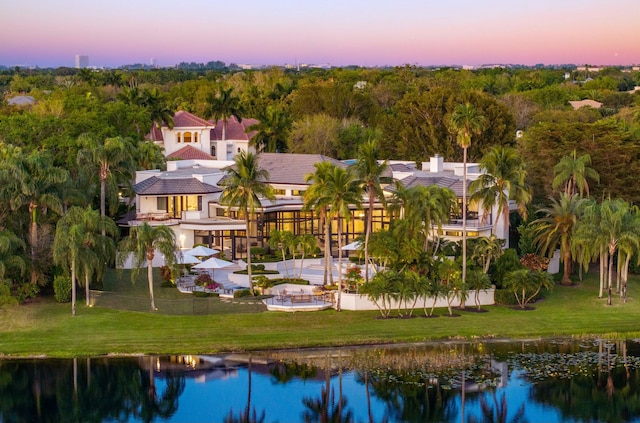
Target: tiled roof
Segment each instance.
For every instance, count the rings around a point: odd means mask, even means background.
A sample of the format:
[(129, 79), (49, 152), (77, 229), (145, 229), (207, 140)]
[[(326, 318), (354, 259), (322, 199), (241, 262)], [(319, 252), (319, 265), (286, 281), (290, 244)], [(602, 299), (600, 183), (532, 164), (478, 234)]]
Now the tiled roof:
[(213, 123), (207, 121), (186, 111), (177, 111), (174, 116), (174, 128), (189, 127), (210, 127), (214, 126)]
[(583, 99), (585, 100), (575, 101), (569, 101), (569, 102), (574, 109), (575, 110), (577, 110), (582, 107), (590, 107), (598, 109), (602, 107), (602, 103), (599, 102), (594, 100), (588, 99)]
[(190, 145), (188, 145), (168, 155), (167, 158), (171, 159), (190, 160), (214, 160), (213, 156)]
[(154, 123), (152, 126), (151, 131), (146, 135), (145, 139), (155, 141), (164, 141), (163, 136), (162, 130)]
[(446, 176), (431, 176), (419, 177), (411, 176), (399, 181), (407, 188), (418, 186), (427, 186), (436, 185), (451, 189), (457, 197), (462, 197), (463, 183), (461, 178)]
[(154, 176), (143, 181), (133, 186), (134, 192), (139, 195), (190, 195), (216, 193), (223, 191), (219, 187), (204, 183), (195, 178), (183, 178), (165, 179)]
[[(257, 131), (246, 132), (248, 128), (260, 122), (258, 120), (251, 118), (243, 118), (240, 123), (235, 116), (231, 116), (227, 121), (226, 134), (226, 140), (249, 140), (254, 136)], [(210, 139), (213, 140), (222, 140), (223, 120), (218, 120), (211, 132)]]
[(346, 163), (318, 154), (300, 154), (278, 153), (260, 153), (258, 156), (259, 166), (264, 169), (269, 173), (269, 182), (273, 184), (308, 184), (305, 180), (306, 175), (316, 172), (313, 164), (321, 162), (328, 161), (333, 163), (340, 167), (347, 167)]
[(7, 104), (10, 105), (14, 105), (18, 106), (29, 105), (33, 104), (35, 101), (34, 97), (30, 96), (20, 95), (8, 99)]
[(399, 172), (412, 172), (416, 170), (415, 164), (414, 166), (413, 166), (403, 163), (393, 163), (388, 166), (390, 167), (392, 171)]

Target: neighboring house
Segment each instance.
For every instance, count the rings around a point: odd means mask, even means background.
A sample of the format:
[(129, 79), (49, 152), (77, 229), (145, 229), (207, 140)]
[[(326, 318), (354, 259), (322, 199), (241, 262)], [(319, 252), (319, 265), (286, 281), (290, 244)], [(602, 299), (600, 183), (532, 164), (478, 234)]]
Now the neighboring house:
[[(190, 247), (195, 244), (205, 244), (223, 251), (228, 258), (235, 259), (246, 257), (245, 232), (246, 228), (244, 220), (236, 211), (220, 204), (219, 199), (222, 189), (220, 182), (224, 175), (224, 167), (233, 165), (233, 161), (193, 158), (185, 160), (167, 161), (167, 171), (137, 171), (134, 189), (136, 196), (136, 217), (128, 222), (128, 226), (135, 226), (147, 222), (153, 225), (166, 224), (174, 230), (180, 247)], [(324, 235), (318, 216), (313, 211), (303, 211), (304, 194), (309, 185), (305, 176), (314, 173), (316, 163), (327, 161), (346, 167), (346, 163), (322, 155), (261, 153), (259, 157), (259, 166), (269, 173), (269, 182), (274, 189), (276, 198), (274, 202), (262, 200), (262, 208), (252, 219), (250, 230), (252, 246), (266, 246), (272, 230), (287, 230), (297, 234), (311, 234), (317, 237), (320, 245), (325, 242)], [(452, 189), (462, 202), (462, 163), (445, 163), (442, 157), (437, 156), (422, 165), (422, 170), (418, 170), (413, 162), (390, 162), (393, 178), (408, 186), (437, 184)], [(488, 236), (493, 229), (495, 212), (487, 216), (478, 215), (479, 205), (470, 203), (468, 208), (467, 233), (469, 237)], [(354, 211), (351, 221), (343, 225), (343, 246), (365, 233), (365, 210)], [(462, 238), (462, 217), (452, 215), (450, 221), (443, 226), (443, 236), (453, 241)], [(380, 203), (376, 203), (372, 222), (374, 230), (388, 227), (390, 219)], [(478, 164), (470, 163), (468, 167), (468, 183), (479, 176)], [(507, 238), (501, 222), (497, 222), (496, 233), (501, 238)], [(182, 154), (201, 153), (194, 149), (183, 147)], [(337, 236), (334, 230), (331, 240), (333, 249), (337, 249)]]
[(602, 103), (597, 101), (588, 99), (583, 99), (585, 100), (575, 101), (569, 101), (570, 105), (575, 109), (573, 110), (577, 110), (583, 107), (591, 107), (597, 109), (601, 108), (602, 107)]
[(222, 119), (215, 123), (206, 120), (186, 111), (177, 111), (174, 116), (174, 127), (170, 128), (164, 124), (159, 128), (155, 124), (146, 138), (164, 147), (164, 155), (173, 159), (179, 158), (186, 159), (194, 158), (194, 149), (202, 153), (196, 158), (211, 160), (232, 160), (235, 155), (241, 151), (254, 151), (249, 145), (251, 138), (256, 132), (247, 133), (247, 129), (259, 121), (249, 118), (244, 119), (240, 122), (237, 118), (233, 116), (227, 120), (225, 140), (222, 140), (223, 124)]
[(28, 106), (32, 105), (36, 102), (35, 101), (34, 97), (30, 96), (23, 95), (19, 95), (11, 98), (7, 100), (7, 104), (9, 105), (18, 106)]

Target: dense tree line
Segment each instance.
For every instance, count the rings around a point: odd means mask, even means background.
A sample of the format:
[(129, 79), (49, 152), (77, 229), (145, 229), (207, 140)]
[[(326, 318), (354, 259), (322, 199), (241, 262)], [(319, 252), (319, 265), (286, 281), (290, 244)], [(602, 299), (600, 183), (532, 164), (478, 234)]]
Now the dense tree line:
[[(564, 69), (485, 69), (476, 71), (420, 68), (411, 66), (383, 69), (286, 69), (241, 70), (215, 62), (202, 66), (186, 65), (169, 69), (121, 69), (96, 71), (88, 69), (7, 69), (0, 71), (0, 196), (0, 233), (9, 240), (0, 247), (0, 275), (14, 293), (20, 291), (22, 300), (52, 280), (51, 249), (56, 222), (71, 206), (92, 207), (113, 220), (127, 210), (122, 202), (136, 169), (162, 167), (162, 152), (143, 140), (153, 124), (170, 123), (174, 111), (183, 109), (207, 118), (228, 116), (217, 103), (224, 95), (234, 101), (233, 113), (258, 119), (256, 145), (265, 151), (319, 153), (341, 159), (354, 158), (366, 141), (377, 140), (379, 157), (422, 162), (437, 152), (448, 160), (462, 161), (463, 150), (458, 145), (449, 117), (460, 104), (470, 104), (487, 120), (483, 130), (472, 134), (467, 151), (469, 161), (479, 161), (495, 147), (514, 147), (526, 167), (527, 185), (532, 187), (533, 204), (548, 205), (549, 195), (554, 195), (552, 167), (573, 150), (579, 157), (588, 152), (600, 179), (590, 185), (592, 199), (619, 198), (633, 205), (640, 201), (640, 189), (635, 181), (640, 161), (640, 94), (628, 92), (640, 83), (640, 73), (608, 68), (598, 73)], [(585, 108), (573, 111), (569, 100), (595, 99), (603, 104), (600, 109)], [(26, 106), (9, 106), (8, 100), (17, 95), (31, 95), (36, 103)]]

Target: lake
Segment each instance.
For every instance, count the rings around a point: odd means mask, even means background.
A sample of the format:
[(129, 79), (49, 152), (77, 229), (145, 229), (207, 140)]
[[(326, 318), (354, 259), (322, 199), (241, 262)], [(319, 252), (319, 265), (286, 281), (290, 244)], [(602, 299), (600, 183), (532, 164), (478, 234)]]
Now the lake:
[(100, 357), (69, 359), (24, 359), (0, 360), (0, 422), (101, 422), (105, 421), (142, 422), (468, 422), (549, 422), (586, 421), (615, 422), (640, 421), (640, 343), (636, 340), (537, 340), (514, 342), (441, 342), (424, 344), (330, 349), (272, 351), (246, 354), (114, 357)]

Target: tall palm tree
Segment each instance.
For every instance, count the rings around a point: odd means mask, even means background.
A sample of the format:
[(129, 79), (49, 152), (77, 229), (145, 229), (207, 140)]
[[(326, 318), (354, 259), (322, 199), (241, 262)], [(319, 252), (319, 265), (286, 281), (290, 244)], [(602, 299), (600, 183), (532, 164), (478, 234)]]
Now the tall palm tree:
[(564, 191), (568, 196), (578, 193), (582, 196), (585, 192), (588, 199), (589, 195), (589, 188), (588, 179), (598, 182), (600, 181), (599, 174), (595, 169), (591, 167), (591, 158), (589, 154), (585, 154), (578, 157), (574, 149), (571, 154), (567, 156), (563, 156), (559, 163), (554, 166), (554, 178), (552, 184), (554, 190), (564, 186)]
[(364, 247), (365, 263), (365, 282), (369, 282), (369, 253), (368, 246), (370, 237), (372, 230), (372, 224), (375, 198), (377, 198), (385, 205), (386, 203), (384, 194), (382, 190), (382, 185), (391, 183), (392, 179), (388, 174), (389, 166), (387, 161), (380, 163), (378, 159), (379, 153), (377, 142), (371, 139), (362, 144), (359, 150), (356, 163), (353, 165), (361, 186), (367, 197), (368, 203), (366, 223), (366, 230)]
[(78, 138), (78, 142), (82, 148), (78, 153), (78, 163), (81, 165), (88, 165), (86, 170), (90, 172), (97, 170), (97, 174), (100, 186), (100, 213), (102, 217), (106, 216), (106, 205), (107, 195), (109, 195), (111, 204), (117, 204), (118, 184), (126, 182), (131, 180), (136, 168), (133, 152), (130, 145), (124, 138), (120, 137), (107, 138), (103, 140), (99, 139), (88, 134), (83, 134)]
[(463, 207), (462, 214), (463, 218), (462, 259), (462, 285), (466, 280), (466, 246), (467, 234), (466, 230), (467, 210), (467, 151), (471, 144), (472, 136), (480, 134), (484, 129), (486, 125), (486, 118), (481, 114), (477, 110), (471, 103), (467, 102), (463, 104), (458, 104), (448, 117), (448, 125), (450, 130), (456, 137), (457, 142), (463, 149)]
[(570, 280), (572, 254), (571, 249), (571, 243), (576, 225), (582, 214), (587, 201), (577, 195), (568, 196), (564, 193), (562, 193), (559, 200), (551, 199), (551, 207), (542, 208), (537, 212), (542, 216), (533, 222), (536, 235), (535, 242), (544, 254), (552, 255), (555, 250), (559, 247), (563, 263), (563, 276), (561, 282), (564, 285), (572, 285)]
[(362, 199), (357, 177), (351, 170), (333, 165), (327, 176), (326, 194), (330, 200), (328, 204), (329, 216), (336, 219), (337, 223), (338, 251), (338, 297), (336, 307), (337, 312), (341, 310), (342, 272), (342, 229), (343, 221), (349, 223), (352, 217), (351, 207), (360, 208)]
[[(132, 280), (136, 278), (140, 268), (146, 260), (147, 268), (147, 276), (150, 295), (151, 307), (152, 311), (156, 311), (153, 284), (153, 260), (157, 249), (164, 256), (165, 262), (168, 267), (172, 267), (175, 261), (175, 253), (178, 248), (175, 238), (175, 234), (170, 227), (164, 225), (156, 226), (151, 226), (145, 222), (140, 226), (135, 226), (131, 228), (129, 236), (122, 240), (119, 247), (120, 252), (132, 253), (133, 262), (132, 275)], [(117, 257), (121, 265), (126, 259), (128, 254), (123, 254)]]
[(260, 196), (273, 201), (275, 198), (272, 187), (267, 183), (269, 176), (268, 172), (259, 166), (258, 159), (258, 155), (248, 152), (242, 151), (234, 157), (234, 165), (225, 168), (225, 176), (220, 184), (224, 189), (219, 200), (220, 204), (230, 207), (234, 207), (238, 209), (244, 217), (246, 226), (246, 236), (247, 268), (251, 294), (254, 295), (251, 267), (250, 219), (252, 214), (257, 210), (262, 208)]
[[(509, 237), (509, 202), (514, 200), (521, 215), (526, 218), (527, 210), (526, 206), (532, 199), (531, 191), (525, 184), (526, 172), (521, 158), (515, 149), (509, 147), (497, 146), (491, 148), (480, 162), (480, 169), (485, 171), (479, 178), (470, 184), (470, 189), (472, 193), (471, 200), (481, 202), (484, 214), (483, 219), (492, 211), (493, 207), (497, 204), (497, 218), (502, 217), (506, 234), (507, 246)], [(493, 225), (493, 233), (495, 234), (496, 224)]]
[(259, 118), (259, 123), (250, 126), (247, 131), (256, 131), (250, 142), (258, 152), (286, 152), (292, 124), (291, 120), (284, 110), (273, 106), (268, 106)]
[(156, 87), (149, 89), (144, 89), (140, 97), (140, 105), (146, 108), (154, 125), (159, 129), (164, 122), (171, 130), (174, 126), (174, 119), (175, 110), (170, 106), (168, 102)]
[(10, 193), (9, 202), (11, 210), (17, 210), (25, 205), (28, 209), (30, 222), (29, 237), (30, 253), (32, 265), (31, 278), (31, 284), (37, 284), (39, 277), (36, 264), (38, 253), (42, 248), (38, 234), (39, 210), (47, 210), (62, 214), (62, 202), (57, 188), (69, 178), (69, 173), (65, 170), (54, 165), (53, 158), (49, 153), (42, 151), (34, 151), (27, 155), (17, 154), (12, 159), (6, 162), (3, 171), (12, 174), (5, 192)]
[(331, 199), (327, 194), (327, 186), (329, 175), (334, 165), (330, 162), (324, 161), (314, 164), (315, 172), (305, 176), (305, 181), (311, 184), (305, 192), (303, 210), (314, 210), (319, 217), (322, 226), (324, 224), (324, 279), (323, 284), (327, 286), (329, 278), (332, 284), (333, 280), (331, 269), (332, 256), (331, 251), (331, 228), (328, 216), (328, 209)]
[[(72, 315), (76, 315), (76, 281), (78, 273), (82, 273), (85, 278), (86, 301), (89, 306), (89, 283), (91, 276), (95, 273), (100, 273), (106, 265), (105, 263), (115, 255), (115, 243), (112, 237), (116, 237), (119, 231), (117, 226), (111, 219), (101, 216), (98, 211), (88, 208), (72, 207), (57, 223), (53, 249), (54, 262), (70, 270), (72, 286)], [(108, 236), (101, 235), (103, 228)]]
[(240, 98), (233, 95), (233, 87), (226, 89), (221, 86), (217, 92), (210, 92), (206, 97), (205, 102), (206, 104), (204, 114), (206, 118), (213, 118), (215, 121), (222, 120), (223, 124), (222, 131), (222, 141), (226, 140), (226, 132), (228, 119), (234, 115), (241, 123), (244, 110), (240, 102)]

